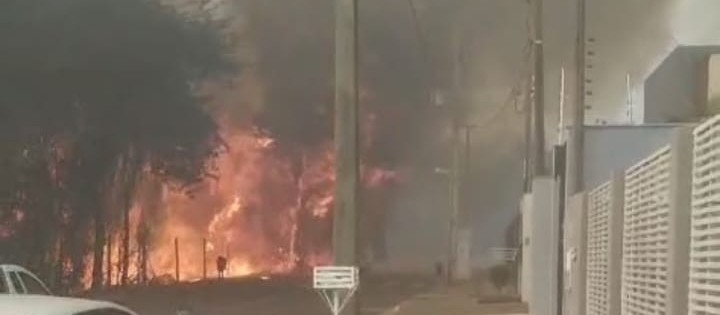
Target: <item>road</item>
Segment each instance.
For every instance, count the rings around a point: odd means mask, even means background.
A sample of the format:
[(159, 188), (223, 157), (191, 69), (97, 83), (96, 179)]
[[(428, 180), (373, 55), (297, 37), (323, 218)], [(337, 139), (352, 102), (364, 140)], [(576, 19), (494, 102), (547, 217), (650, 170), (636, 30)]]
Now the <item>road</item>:
[[(312, 290), (310, 278), (294, 277), (274, 277), (267, 279), (253, 277), (248, 278), (178, 284), (165, 286), (143, 287), (119, 289), (94, 295), (93, 298), (111, 300), (130, 307), (141, 315), (176, 315), (178, 310), (189, 310), (194, 315), (240, 315), (244, 314), (259, 315), (319, 315), (331, 313), (316, 292)], [(386, 275), (369, 277), (363, 280), (359, 294), (362, 298), (361, 315), (376, 315), (415, 295), (432, 290), (434, 285), (432, 279), (414, 276), (391, 276)]]

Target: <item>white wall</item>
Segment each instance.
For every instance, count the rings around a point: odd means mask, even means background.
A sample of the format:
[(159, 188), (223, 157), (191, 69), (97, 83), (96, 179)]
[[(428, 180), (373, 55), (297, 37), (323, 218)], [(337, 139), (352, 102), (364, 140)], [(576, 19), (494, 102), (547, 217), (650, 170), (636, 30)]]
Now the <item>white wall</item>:
[(623, 170), (650, 154), (669, 143), (672, 132), (677, 126), (671, 125), (658, 125), (656, 126), (598, 126), (586, 128), (584, 148), (584, 187), (593, 188), (608, 180), (608, 176), (614, 171)]
[(583, 314), (585, 310), (585, 291), (586, 255), (587, 233), (587, 201), (585, 193), (581, 193), (571, 197), (566, 207), (564, 225), (564, 267), (563, 314), (568, 315), (574, 315)]
[(557, 182), (551, 178), (538, 178), (533, 181), (531, 201), (532, 205), (532, 212), (530, 226), (530, 244), (529, 253), (531, 257), (529, 304), (530, 313), (534, 315), (557, 315), (558, 307), (557, 303), (558, 295), (558, 262), (559, 228), (560, 224), (558, 213)]
[(532, 283), (532, 255), (530, 254), (532, 225), (533, 220), (532, 213), (532, 194), (525, 194), (522, 199), (520, 208), (522, 216), (522, 249), (521, 256), (522, 260), (521, 265), (521, 271), (519, 279), (521, 291), (521, 298), (523, 302), (528, 303), (530, 298)]
[(587, 194), (586, 257), (586, 286), (584, 309), (576, 314), (599, 315), (621, 315), (621, 294), (622, 252), (624, 192), (624, 171), (618, 171), (613, 174), (611, 179), (598, 187), (593, 187)]

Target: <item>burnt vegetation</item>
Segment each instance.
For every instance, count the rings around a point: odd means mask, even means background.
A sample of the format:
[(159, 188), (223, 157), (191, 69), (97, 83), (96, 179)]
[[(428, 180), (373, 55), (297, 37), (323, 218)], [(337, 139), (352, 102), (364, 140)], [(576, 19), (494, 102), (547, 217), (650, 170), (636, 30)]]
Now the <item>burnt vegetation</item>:
[[(196, 196), (201, 182), (216, 177), (213, 161), (226, 147), (215, 113), (226, 114), (233, 123), (247, 122), (276, 142), (275, 154), (290, 162), (293, 181), (301, 195), (295, 203), (302, 209), (316, 202), (327, 182), (313, 183), (306, 179), (314, 174), (308, 162), (332, 142), (333, 92), (333, 2), (328, 0), (316, 0), (295, 4), (284, 1), (238, 1), (247, 24), (233, 31), (234, 25), (180, 13), (153, 0), (1, 0), (0, 5), (0, 237), (0, 261), (21, 264), (38, 273), (58, 291), (75, 291), (89, 285), (96, 288), (112, 283), (148, 282), (148, 257), (153, 237), (153, 223), (162, 220), (162, 189), (169, 186)], [(431, 154), (440, 144), (441, 111), (431, 106), (429, 87), (445, 80), (426, 68), (436, 67), (430, 52), (423, 54), (424, 40), (419, 35), (434, 37), (412, 27), (411, 11), (404, 5), (383, 6), (381, 2), (369, 2), (362, 10), (360, 63), (363, 169), (369, 183), (373, 169), (433, 169), (444, 157)], [(252, 71), (238, 71), (238, 50), (250, 48), (259, 56), (248, 64), (265, 88), (262, 108), (255, 112), (241, 108), (246, 95), (235, 96), (220, 109), (201, 97), (208, 80), (235, 79)], [(375, 257), (385, 256), (385, 224), (396, 190), (383, 179), (383, 184), (363, 190), (363, 246), (371, 246)], [(302, 211), (299, 227), (308, 235), (298, 241), (299, 255), (312, 251), (316, 244), (329, 248), (330, 220), (318, 228), (317, 219)], [(143, 200), (138, 229), (130, 229), (131, 213), (135, 200)], [(270, 211), (263, 211), (264, 220), (276, 220)], [(187, 211), (183, 214), (193, 218), (199, 213)]]
[(147, 241), (149, 226), (132, 236), (128, 230), (129, 209), (143, 174), (149, 174), (157, 181), (184, 190), (212, 173), (212, 159), (221, 147), (216, 124), (203, 107), (194, 87), (202, 80), (223, 75), (231, 69), (223, 41), (215, 26), (182, 16), (171, 9), (147, 0), (0, 0), (0, 242), (0, 260), (24, 265), (36, 271), (57, 290), (76, 290), (86, 285), (89, 269), (93, 288), (104, 284), (103, 257), (108, 235), (117, 230), (122, 239), (121, 282), (129, 282), (129, 238), (138, 238), (140, 245)]

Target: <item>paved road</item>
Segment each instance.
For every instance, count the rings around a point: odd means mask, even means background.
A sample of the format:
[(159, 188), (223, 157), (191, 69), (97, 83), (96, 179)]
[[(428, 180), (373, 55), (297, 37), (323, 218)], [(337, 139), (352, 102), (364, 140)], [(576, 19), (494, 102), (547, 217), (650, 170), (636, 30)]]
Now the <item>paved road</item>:
[(402, 303), (396, 308), (385, 312), (383, 315), (524, 315), (528, 314), (527, 306), (521, 303), (508, 301), (503, 302), (497, 301), (489, 301), (483, 302), (469, 295), (443, 292), (435, 294), (423, 294), (417, 295), (413, 298)]
[[(175, 315), (179, 309), (188, 309), (195, 315), (298, 315), (314, 315), (331, 314), (320, 298), (310, 287), (310, 278), (281, 277), (263, 280), (259, 278), (232, 279), (199, 283), (117, 290), (96, 295), (94, 297), (115, 301), (128, 306), (135, 310), (141, 315)], [(433, 289), (433, 281), (427, 278), (403, 276), (376, 276), (363, 279), (361, 292), (363, 304), (361, 305), (362, 315), (378, 315), (411, 297)]]

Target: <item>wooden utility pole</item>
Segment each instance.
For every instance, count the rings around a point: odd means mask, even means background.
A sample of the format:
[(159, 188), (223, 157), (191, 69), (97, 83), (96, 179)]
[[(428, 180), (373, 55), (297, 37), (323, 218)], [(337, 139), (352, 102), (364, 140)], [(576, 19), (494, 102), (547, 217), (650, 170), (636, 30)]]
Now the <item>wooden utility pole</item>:
[[(453, 133), (451, 141), (452, 151), (452, 165), (449, 176), (450, 184), (450, 194), (451, 203), (449, 227), (448, 251), (447, 264), (446, 268), (448, 275), (448, 284), (454, 280), (457, 263), (458, 227), (460, 212), (460, 161), (462, 144), (460, 140), (460, 125), (457, 120), (459, 115), (455, 115), (453, 126)], [(457, 108), (454, 109), (457, 113)]]
[(202, 249), (202, 260), (203, 260), (202, 264), (203, 268), (203, 280), (206, 280), (207, 278), (207, 239), (205, 238), (203, 238)]
[(179, 267), (180, 269), (179, 262), (179, 245), (177, 236), (174, 240), (174, 244), (175, 262), (175, 278), (177, 282), (180, 282)]
[[(334, 264), (352, 266), (357, 265), (357, 254), (358, 202), (359, 156), (358, 144), (359, 140), (358, 124), (358, 76), (357, 72), (358, 34), (358, 27), (357, 0), (335, 0), (335, 7), (335, 119), (334, 136), (336, 160), (336, 179), (333, 236), (333, 244)], [(353, 315), (357, 313), (357, 304), (353, 300), (342, 313), (346, 315)]]
[(584, 174), (583, 165), (583, 161), (585, 105), (585, 92), (586, 42), (586, 0), (578, 0), (577, 27), (576, 56), (576, 89), (573, 115), (571, 117), (571, 128), (567, 144), (567, 151), (566, 192), (567, 196), (571, 196), (580, 192), (584, 189), (583, 184), (583, 178)]
[(541, 176), (546, 174), (545, 151), (545, 133), (544, 120), (545, 116), (544, 103), (544, 57), (543, 48), (544, 44), (543, 39), (543, 0), (534, 0), (533, 4), (534, 18), (534, 34), (533, 43), (535, 84), (534, 95), (534, 140), (535, 148), (533, 156), (534, 168), (534, 176)]
[(529, 193), (532, 188), (533, 166), (533, 154), (532, 145), (533, 141), (532, 132), (532, 123), (534, 110), (533, 109), (533, 98), (534, 76), (529, 74), (526, 84), (526, 93), (524, 101), (524, 120), (524, 142), (524, 160), (524, 192)]

